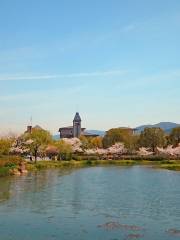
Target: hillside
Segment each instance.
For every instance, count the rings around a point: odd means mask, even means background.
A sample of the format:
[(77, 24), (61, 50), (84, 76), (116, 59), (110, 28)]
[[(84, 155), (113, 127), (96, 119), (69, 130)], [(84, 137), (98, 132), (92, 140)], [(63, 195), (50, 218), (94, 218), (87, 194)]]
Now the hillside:
[(137, 131), (137, 133), (143, 132), (142, 131), (146, 128), (150, 128), (155, 127), (153, 128), (157, 127), (161, 128), (167, 133), (171, 132), (172, 129), (177, 127), (180, 126), (180, 124), (175, 123), (171, 122), (161, 122), (153, 125), (151, 124), (143, 125), (136, 127)]

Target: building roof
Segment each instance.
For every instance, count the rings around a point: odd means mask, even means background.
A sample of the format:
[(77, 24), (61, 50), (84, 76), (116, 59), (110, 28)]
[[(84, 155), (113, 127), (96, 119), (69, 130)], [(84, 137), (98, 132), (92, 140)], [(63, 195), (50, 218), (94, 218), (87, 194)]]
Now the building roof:
[(81, 118), (78, 112), (76, 112), (75, 116), (73, 121), (81, 121)]
[(36, 125), (31, 129), (44, 130), (41, 126), (37, 125)]
[[(63, 127), (59, 128), (59, 132), (61, 130), (69, 129), (73, 129), (73, 126), (66, 126), (68, 127)], [(81, 131), (83, 131), (87, 128), (81, 128)]]
[(66, 127), (62, 127), (58, 129), (73, 129), (73, 126), (68, 126)]

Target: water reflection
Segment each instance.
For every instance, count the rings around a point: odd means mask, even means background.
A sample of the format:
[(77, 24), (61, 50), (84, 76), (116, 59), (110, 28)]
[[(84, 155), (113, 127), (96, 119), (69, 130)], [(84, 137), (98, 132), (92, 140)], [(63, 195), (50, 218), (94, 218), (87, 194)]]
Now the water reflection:
[[(66, 175), (71, 174), (72, 170), (67, 168), (66, 170), (58, 171), (60, 170), (48, 171), (35, 172), (19, 177), (19, 176), (8, 178), (2, 178), (2, 181), (0, 183), (0, 201), (7, 200), (11, 200), (7, 203), (8, 205), (8, 211), (11, 211), (19, 205), (21, 205), (21, 207), (25, 207), (31, 209), (31, 211), (44, 213), (47, 205), (52, 206), (55, 198), (56, 200), (56, 190), (55, 186), (60, 184), (60, 178)], [(48, 195), (47, 193), (48, 190)]]
[(10, 194), (11, 180), (10, 182), (9, 178), (3, 178), (2, 180), (1, 178), (0, 185), (0, 203), (3, 201), (8, 200), (10, 198)]
[(118, 167), (94, 167), (94, 168), (51, 170), (30, 173), (26, 176), (0, 179), (0, 220), (1, 238), (14, 240), (23, 239), (29, 240), (34, 239), (42, 240), (46, 239), (77, 240), (84, 239), (88, 240), (93, 239), (97, 240), (102, 239), (106, 240), (115, 239), (132, 239), (141, 238), (149, 240), (153, 239), (164, 240), (170, 240), (178, 236), (180, 229), (180, 210), (179, 206), (180, 192), (180, 174), (175, 172), (139, 167), (132, 167), (128, 168)]

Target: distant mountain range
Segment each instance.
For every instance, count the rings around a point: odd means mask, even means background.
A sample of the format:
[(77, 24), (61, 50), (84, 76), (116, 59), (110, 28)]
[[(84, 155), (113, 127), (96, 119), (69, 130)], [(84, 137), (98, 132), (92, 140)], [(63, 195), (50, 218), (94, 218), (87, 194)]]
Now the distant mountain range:
[(84, 131), (92, 134), (96, 134), (100, 136), (104, 136), (105, 135), (105, 131), (99, 130), (86, 130), (88, 131)]
[[(166, 133), (170, 133), (173, 128), (180, 127), (180, 124), (175, 123), (171, 122), (159, 122), (161, 123), (153, 124), (155, 125), (151, 124), (143, 125), (136, 127), (136, 133), (140, 133), (146, 128), (157, 128), (155, 127), (163, 129)], [(105, 131), (95, 130), (86, 130), (89, 132), (95, 134), (99, 134), (97, 135), (103, 136), (105, 135)]]
[[(173, 128), (180, 127), (180, 124), (175, 123), (171, 122), (161, 122), (153, 125), (151, 124), (143, 125), (136, 127), (136, 133), (140, 133), (146, 128), (153, 128), (158, 127), (163, 129), (166, 133), (170, 133)], [(99, 136), (103, 136), (105, 135), (105, 131), (99, 130), (86, 130), (86, 132), (99, 135)], [(59, 135), (54, 135), (53, 138), (54, 140), (58, 140), (59, 139)]]
[(170, 133), (173, 128), (180, 127), (180, 124), (175, 123), (171, 122), (160, 122), (160, 123), (152, 125), (151, 124), (147, 125), (142, 125), (138, 127), (136, 127), (137, 131), (135, 132), (140, 133), (146, 128), (154, 128), (158, 127), (162, 129), (167, 133)]

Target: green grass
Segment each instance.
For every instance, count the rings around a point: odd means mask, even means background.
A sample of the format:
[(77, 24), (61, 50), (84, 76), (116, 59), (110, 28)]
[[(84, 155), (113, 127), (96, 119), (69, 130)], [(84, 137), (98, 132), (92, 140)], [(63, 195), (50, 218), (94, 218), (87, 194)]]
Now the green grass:
[(8, 155), (3, 155), (5, 156), (0, 156), (0, 177), (8, 176), (12, 174), (12, 169), (17, 168), (18, 165), (22, 159), (21, 157)]
[(159, 165), (160, 168), (165, 169), (177, 171), (180, 171), (180, 160), (164, 160), (166, 161), (162, 161)]
[[(142, 159), (136, 160), (130, 160), (126, 159), (124, 160), (84, 160), (76, 161), (78, 160), (64, 161), (39, 161), (35, 164), (36, 163), (28, 163), (27, 166), (27, 170), (30, 171), (38, 171), (43, 169), (56, 168), (80, 168), (90, 166), (124, 166), (143, 165), (147, 165), (152, 166), (156, 168), (160, 168), (165, 169), (180, 171), (180, 160), (158, 160), (160, 161), (154, 160), (140, 160)], [(18, 165), (12, 161), (9, 161), (9, 158), (8, 161), (5, 161), (3, 166), (0, 166), (0, 177), (8, 176), (11, 175), (12, 169), (17, 167)]]
[(0, 170), (0, 177), (10, 176), (9, 175), (9, 167), (1, 167)]
[(69, 167), (76, 168), (90, 166), (107, 165), (128, 165), (132, 165), (136, 164), (136, 161), (132, 160), (86, 160), (78, 161), (72, 160), (70, 161), (40, 161), (35, 164), (33, 163), (28, 163), (27, 166), (27, 170), (31, 171), (34, 170), (38, 170), (50, 168), (60, 168)]
[(160, 168), (174, 170), (180, 170), (180, 161), (178, 160), (175, 161), (175, 160), (151, 161), (147, 160), (116, 160), (86, 160), (78, 161), (72, 160), (70, 161), (40, 161), (37, 163), (36, 164), (32, 163), (28, 163), (27, 166), (27, 170), (31, 171), (35, 171), (43, 169), (54, 168), (66, 168), (64, 167), (73, 168), (77, 168), (89, 166), (106, 166), (110, 165), (119, 166), (123, 166), (142, 165), (148, 165)]

